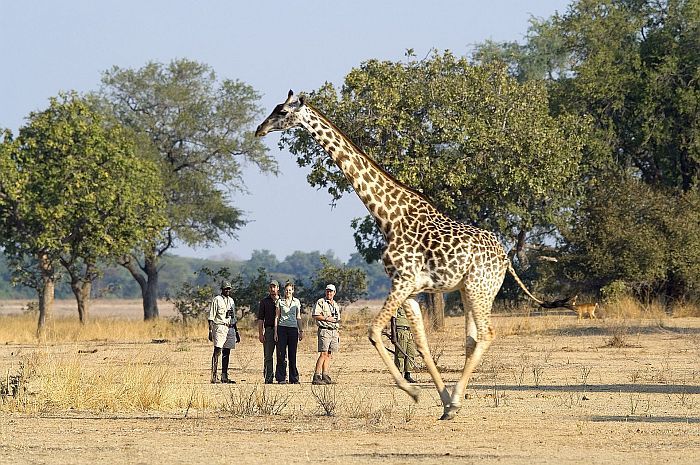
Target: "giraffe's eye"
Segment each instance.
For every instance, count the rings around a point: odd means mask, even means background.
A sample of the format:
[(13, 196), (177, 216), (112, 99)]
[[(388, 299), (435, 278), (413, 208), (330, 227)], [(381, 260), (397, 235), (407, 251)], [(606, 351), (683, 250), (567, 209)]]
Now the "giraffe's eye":
[(285, 116), (289, 113), (288, 110), (280, 110), (279, 113), (280, 115)]

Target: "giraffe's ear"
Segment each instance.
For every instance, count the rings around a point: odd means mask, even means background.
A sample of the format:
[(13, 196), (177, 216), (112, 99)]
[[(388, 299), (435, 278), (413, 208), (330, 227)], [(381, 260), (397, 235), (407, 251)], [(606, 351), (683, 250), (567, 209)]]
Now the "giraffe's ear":
[(288, 96), (285, 102), (285, 104), (288, 104), (293, 100), (294, 92), (290, 89), (288, 93)]

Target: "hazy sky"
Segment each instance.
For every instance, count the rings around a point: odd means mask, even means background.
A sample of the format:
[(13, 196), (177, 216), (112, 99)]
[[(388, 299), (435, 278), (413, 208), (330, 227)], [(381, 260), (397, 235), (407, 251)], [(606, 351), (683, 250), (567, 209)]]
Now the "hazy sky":
[[(120, 0), (0, 0), (0, 42), (3, 62), (0, 71), (0, 126), (16, 132), (30, 112), (47, 108), (48, 98), (66, 90), (87, 91), (99, 89), (101, 72), (113, 66), (138, 69), (150, 61), (165, 63), (184, 57), (210, 65), (220, 78), (241, 79), (262, 94), (263, 119), (291, 88), (297, 92), (318, 89), (326, 80), (339, 87), (347, 73), (368, 59), (403, 60), (406, 49), (413, 48), (419, 58), (425, 56), (432, 48), (467, 55), (473, 44), (487, 40), (522, 40), (530, 17), (547, 18), (556, 11), (565, 12), (568, 0), (451, 0), (447, 1), (383, 0), (244, 1)], [(299, 168), (291, 155), (278, 149), (279, 132), (265, 137), (271, 153), (279, 162), (280, 177), (261, 175), (251, 167), (244, 170), (249, 194), (236, 195), (231, 202), (245, 210), (250, 223), (239, 232), (237, 239), (226, 239), (222, 246), (194, 250), (182, 247), (173, 251), (180, 255), (206, 257), (227, 255), (247, 260), (253, 250), (270, 249), (280, 260), (294, 251), (332, 250), (344, 261), (355, 251), (350, 219), (366, 215), (365, 207), (354, 194), (348, 194), (332, 209), (328, 193), (314, 190), (306, 181), (307, 168)]]

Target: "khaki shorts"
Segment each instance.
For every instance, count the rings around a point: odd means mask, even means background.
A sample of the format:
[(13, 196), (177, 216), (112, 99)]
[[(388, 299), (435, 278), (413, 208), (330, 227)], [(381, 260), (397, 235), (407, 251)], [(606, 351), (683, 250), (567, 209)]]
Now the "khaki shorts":
[(339, 347), (339, 335), (338, 330), (330, 329), (318, 328), (318, 352), (323, 352), (334, 353), (338, 351)]
[(213, 336), (213, 342), (215, 347), (221, 348), (234, 349), (236, 344), (236, 333), (234, 328), (226, 325), (220, 324), (216, 324)]

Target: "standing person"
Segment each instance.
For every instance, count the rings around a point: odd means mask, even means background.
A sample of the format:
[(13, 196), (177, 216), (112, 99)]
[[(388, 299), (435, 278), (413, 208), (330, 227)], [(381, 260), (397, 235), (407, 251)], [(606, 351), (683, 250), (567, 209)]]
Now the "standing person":
[(232, 297), (230, 297), (231, 285), (227, 280), (221, 283), (221, 291), (219, 295), (215, 296), (210, 305), (210, 309), (208, 318), (209, 328), (209, 339), (214, 345), (211, 367), (211, 383), (218, 383), (219, 381), (217, 374), (219, 356), (222, 360), (221, 383), (236, 383), (228, 377), (228, 371), (230, 352), (240, 340), (240, 335), (237, 328), (237, 321), (235, 303)]
[(333, 300), (337, 290), (333, 284), (327, 284), (325, 291), (325, 297), (318, 300), (315, 305), (312, 315), (318, 326), (318, 348), (319, 356), (316, 363), (315, 371), (312, 383), (316, 385), (334, 384), (328, 373), (330, 369), (332, 354), (338, 351), (339, 345), (339, 336), (340, 306)]
[(417, 381), (411, 377), (411, 371), (414, 366), (414, 361), (417, 354), (415, 345), (406, 315), (404, 307), (399, 307), (396, 312), (396, 316), (391, 317), (391, 336), (394, 347), (394, 362), (398, 369), (404, 375), (404, 379), (410, 383), (416, 383)]
[(264, 380), (265, 384), (269, 384), (273, 383), (274, 374), (273, 357), (276, 345), (274, 328), (275, 324), (276, 311), (279, 289), (279, 284), (275, 279), (269, 282), (269, 294), (260, 301), (258, 312), (258, 323), (259, 341), (263, 344), (264, 352)]
[(275, 378), (279, 384), (286, 384), (286, 357), (288, 351), (289, 365), (289, 382), (292, 384), (299, 384), (299, 375), (297, 367), (296, 360), (298, 342), (303, 339), (303, 333), (301, 315), (301, 305), (300, 300), (294, 297), (294, 285), (290, 282), (286, 282), (284, 289), (284, 296), (277, 301), (275, 324), (275, 340), (277, 343), (277, 361)]

